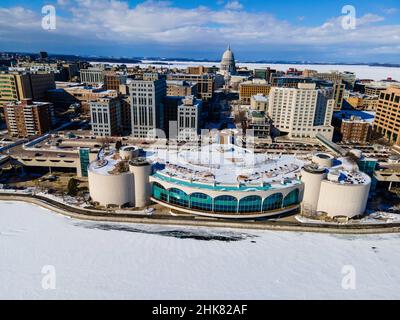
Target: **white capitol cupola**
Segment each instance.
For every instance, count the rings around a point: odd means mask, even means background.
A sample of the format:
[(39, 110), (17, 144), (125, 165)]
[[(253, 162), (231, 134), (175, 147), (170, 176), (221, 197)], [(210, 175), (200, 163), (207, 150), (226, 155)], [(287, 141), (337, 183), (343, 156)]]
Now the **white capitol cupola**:
[(221, 66), (221, 71), (225, 73), (226, 74), (235, 74), (236, 72), (236, 68), (234, 54), (231, 49), (229, 45), (228, 48), (224, 53), (222, 57)]

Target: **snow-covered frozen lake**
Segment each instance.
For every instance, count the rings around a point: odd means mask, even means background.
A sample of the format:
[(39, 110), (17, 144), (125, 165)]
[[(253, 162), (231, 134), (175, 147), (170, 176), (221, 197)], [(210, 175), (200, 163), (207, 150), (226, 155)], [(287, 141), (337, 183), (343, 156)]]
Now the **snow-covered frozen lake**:
[[(80, 299), (84, 298), (97, 299), (274, 299), (282, 298), (293, 299), (351, 299), (356, 298), (387, 299), (400, 299), (400, 235), (350, 236), (265, 231), (227, 230), (86, 222), (70, 219), (29, 204), (12, 202), (0, 202), (0, 299)], [(55, 289), (42, 289), (42, 277), (49, 277), (49, 273), (43, 274), (47, 270), (55, 270)], [(344, 277), (352, 276), (351, 280), (356, 289), (343, 289), (342, 282)]]
[[(356, 65), (341, 65), (339, 64), (335, 65), (313, 64), (279, 64), (257, 63), (245, 63), (237, 62), (237, 66), (242, 67), (246, 67), (252, 70), (258, 68), (269, 68), (285, 71), (292, 67), (301, 70), (308, 69), (315, 70), (319, 72), (326, 72), (335, 71), (346, 72), (344, 71), (354, 72), (359, 79), (372, 79), (377, 81), (389, 78), (400, 81), (400, 68), (378, 66)], [(175, 68), (184, 69), (190, 66), (197, 66), (202, 65), (208, 67), (215, 66), (219, 66), (219, 62), (200, 62), (184, 61), (186, 62), (178, 61), (161, 61), (167, 65), (160, 65), (158, 61), (143, 60), (142, 63), (134, 64), (125, 64), (128, 66), (137, 66), (144, 67), (153, 66), (167, 68)], [(96, 61), (91, 63), (96, 64)]]

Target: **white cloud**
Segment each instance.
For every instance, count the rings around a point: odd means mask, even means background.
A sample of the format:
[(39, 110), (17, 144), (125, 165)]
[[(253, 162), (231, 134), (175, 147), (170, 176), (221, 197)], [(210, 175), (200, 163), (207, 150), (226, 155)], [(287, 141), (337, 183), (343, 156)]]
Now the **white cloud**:
[(235, 1), (230, 1), (225, 5), (225, 9), (232, 10), (239, 10), (243, 9), (243, 5), (238, 1), (234, 0)]
[(67, 4), (68, 6), (69, 0), (57, 0), (57, 4), (60, 6), (65, 7)]
[[(376, 48), (385, 48), (384, 52), (400, 53), (399, 44), (400, 25), (383, 25), (384, 18), (371, 13), (358, 18), (356, 30), (344, 30), (341, 25), (342, 16), (335, 17), (319, 25), (312, 27), (293, 25), (286, 21), (279, 20), (267, 12), (251, 12), (229, 8), (212, 9), (202, 6), (195, 8), (179, 8), (167, 1), (145, 1), (131, 8), (126, 1), (110, 0), (69, 0), (69, 4), (66, 8), (69, 12), (68, 16), (58, 16), (57, 29), (50, 33), (41, 29), (41, 14), (20, 7), (8, 8), (0, 8), (0, 44), (10, 42), (43, 42), (43, 46), (64, 41), (63, 48), (70, 44), (72, 49), (75, 44), (86, 45), (137, 45), (166, 46), (175, 48), (177, 51), (190, 49), (204, 51), (225, 46), (229, 42), (236, 48), (240, 47), (244, 50), (251, 48), (260, 52), (274, 48), (285, 50), (317, 50), (331, 54), (335, 52), (339, 58), (350, 51), (357, 52), (361, 55)], [(70, 43), (64, 39), (72, 40)]]
[(390, 15), (395, 14), (399, 12), (399, 9), (397, 8), (385, 8), (387, 9), (383, 9), (383, 12), (388, 15)]

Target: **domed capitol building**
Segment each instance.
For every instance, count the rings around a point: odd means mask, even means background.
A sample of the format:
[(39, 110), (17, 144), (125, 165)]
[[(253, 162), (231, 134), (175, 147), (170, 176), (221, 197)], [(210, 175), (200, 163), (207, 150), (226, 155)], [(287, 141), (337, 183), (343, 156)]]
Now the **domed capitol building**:
[(236, 72), (236, 66), (235, 61), (234, 54), (229, 45), (227, 50), (224, 53), (222, 57), (221, 64), (221, 71), (226, 74), (229, 75), (235, 74)]

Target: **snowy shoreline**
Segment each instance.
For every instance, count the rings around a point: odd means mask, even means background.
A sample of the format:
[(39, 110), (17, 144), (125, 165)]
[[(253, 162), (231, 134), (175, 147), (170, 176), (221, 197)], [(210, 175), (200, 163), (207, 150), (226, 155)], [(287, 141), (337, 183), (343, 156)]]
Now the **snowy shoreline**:
[[(359, 235), (364, 234), (391, 234), (400, 233), (400, 223), (390, 222), (378, 222), (374, 224), (369, 221), (364, 224), (342, 224), (320, 223), (305, 221), (292, 222), (276, 221), (261, 222), (249, 221), (217, 220), (212, 220), (190, 219), (174, 216), (153, 216), (143, 215), (136, 213), (128, 214), (114, 213), (97, 210), (86, 211), (82, 208), (73, 206), (65, 203), (59, 203), (55, 206), (56, 201), (42, 196), (37, 197), (15, 194), (0, 194), (0, 202), (20, 201), (38, 206), (57, 213), (77, 220), (86, 221), (108, 222), (119, 223), (138, 223), (152, 225), (160, 225), (190, 227), (225, 228), (243, 230), (260, 230), (279, 231), (300, 232)], [(64, 207), (71, 207), (68, 210)]]

